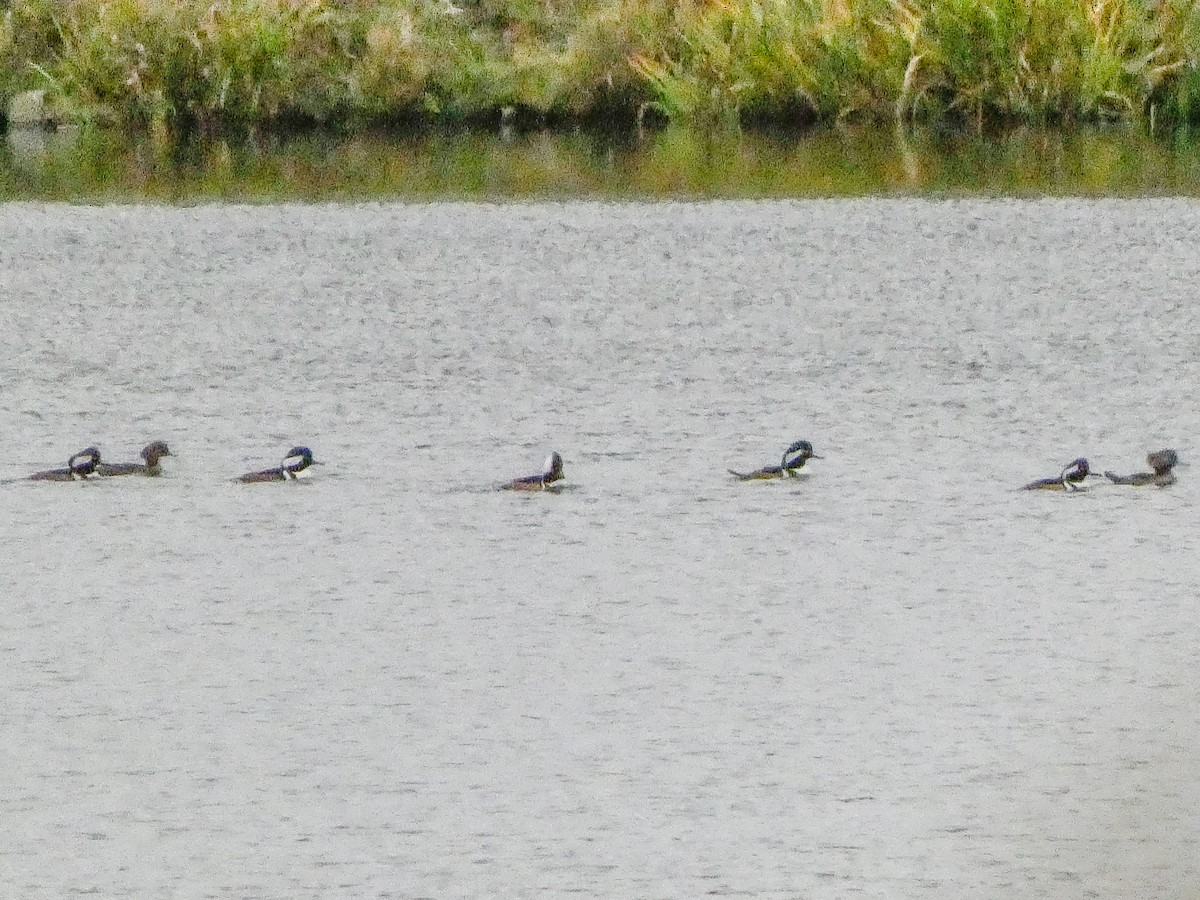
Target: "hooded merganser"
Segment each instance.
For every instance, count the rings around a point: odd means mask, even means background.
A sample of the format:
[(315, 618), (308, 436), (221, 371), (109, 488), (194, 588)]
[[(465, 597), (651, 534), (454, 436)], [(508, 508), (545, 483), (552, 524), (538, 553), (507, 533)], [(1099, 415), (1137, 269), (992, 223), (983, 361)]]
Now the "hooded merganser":
[(555, 490), (549, 485), (564, 478), (563, 469), (563, 460), (559, 452), (552, 452), (545, 460), (542, 474), (528, 476), (516, 479), (500, 486), (499, 490), (519, 490), (523, 491), (540, 490)]
[(1034, 481), (1024, 486), (1023, 490), (1055, 490), (1076, 491), (1083, 490), (1082, 484), (1086, 478), (1090, 476), (1099, 477), (1098, 473), (1093, 473), (1086, 458), (1081, 457), (1074, 460), (1065, 467), (1057, 478), (1048, 478)]
[(730, 469), (729, 472), (741, 481), (790, 477), (798, 477), (797, 473), (804, 465), (807, 460), (812, 458), (823, 459), (814, 453), (812, 445), (809, 441), (801, 440), (793, 443), (786, 448), (783, 454), (780, 465), (764, 467), (749, 473), (741, 473)]
[(143, 448), (140, 454), (145, 463), (102, 463), (97, 466), (97, 473), (102, 476), (112, 476), (134, 474), (142, 474), (148, 476), (158, 476), (162, 472), (159, 462), (161, 457), (173, 455), (164, 441), (154, 441)]
[(71, 481), (82, 480), (94, 476), (100, 463), (100, 451), (94, 447), (89, 447), (74, 454), (70, 457), (66, 468), (41, 471), (27, 477), (31, 480)]
[(247, 483), (293, 480), (305, 477), (312, 473), (303, 474), (310, 466), (323, 464), (312, 459), (312, 451), (306, 446), (297, 446), (289, 450), (279, 467), (248, 473), (238, 477), (237, 481)]
[(1178, 462), (1177, 452), (1169, 448), (1147, 454), (1146, 460), (1152, 471), (1148, 473), (1137, 473), (1126, 476), (1119, 476), (1110, 471), (1105, 471), (1105, 476), (1112, 482), (1117, 484), (1141, 486), (1167, 486), (1175, 482), (1175, 477), (1172, 470)]

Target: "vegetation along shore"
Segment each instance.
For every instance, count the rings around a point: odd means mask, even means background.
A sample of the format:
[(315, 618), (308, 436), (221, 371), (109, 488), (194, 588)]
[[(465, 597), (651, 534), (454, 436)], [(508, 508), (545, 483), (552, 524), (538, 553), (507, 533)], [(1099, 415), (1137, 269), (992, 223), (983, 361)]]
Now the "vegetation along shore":
[(1124, 122), (1159, 131), (1200, 122), (1200, 4), (1191, 0), (367, 0), (11, 0), (0, 19), (0, 88), (5, 108), (63, 121), (109, 123), (179, 134), (243, 132), (300, 125), (346, 128), (395, 123), (433, 125), (469, 121), (549, 123), (670, 121), (705, 128), (897, 120), (983, 129), (994, 126)]

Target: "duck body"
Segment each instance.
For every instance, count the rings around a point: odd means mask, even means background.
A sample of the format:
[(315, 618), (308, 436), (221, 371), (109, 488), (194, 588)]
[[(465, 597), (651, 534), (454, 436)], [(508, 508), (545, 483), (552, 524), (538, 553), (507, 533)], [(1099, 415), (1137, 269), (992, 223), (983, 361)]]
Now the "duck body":
[(793, 470), (780, 466), (767, 466), (750, 472), (738, 472), (732, 469), (726, 470), (740, 481), (765, 480), (786, 477), (797, 477)]
[(155, 441), (143, 448), (140, 454), (144, 463), (99, 463), (96, 470), (101, 477), (137, 474), (154, 477), (158, 476), (163, 472), (159, 463), (162, 457), (173, 455), (164, 441)]
[(1081, 489), (1073, 485), (1069, 487), (1060, 478), (1046, 478), (1034, 481), (1023, 486), (1023, 490), (1030, 490), (1071, 491)]
[(1177, 452), (1171, 449), (1165, 449), (1147, 454), (1146, 460), (1152, 471), (1122, 476), (1117, 475), (1110, 471), (1105, 471), (1105, 476), (1114, 484), (1141, 486), (1153, 486), (1164, 487), (1174, 483), (1176, 479), (1173, 470), (1178, 461)]
[(780, 464), (776, 466), (767, 466), (750, 472), (742, 473), (731, 469), (727, 471), (741, 481), (762, 480), (786, 477), (799, 477), (799, 471), (809, 459), (823, 459), (815, 454), (811, 443), (805, 440), (793, 442), (785, 449)]
[(1172, 472), (1161, 473), (1136, 473), (1125, 476), (1120, 476), (1107, 470), (1104, 475), (1114, 484), (1138, 486), (1153, 486), (1164, 487), (1175, 483), (1176, 479)]
[(1065, 467), (1057, 478), (1046, 478), (1037, 480), (1024, 485), (1023, 490), (1051, 490), (1072, 492), (1084, 490), (1083, 484), (1086, 478), (1098, 474), (1092, 472), (1087, 459), (1081, 457), (1074, 460)]
[(528, 491), (555, 490), (550, 485), (564, 479), (563, 460), (558, 452), (553, 452), (546, 458), (542, 474), (527, 476), (515, 479), (500, 486), (499, 490)]
[(312, 466), (322, 464), (313, 459), (311, 450), (307, 447), (297, 446), (289, 450), (280, 466), (255, 472), (247, 473), (240, 476), (235, 480), (242, 483), (251, 483), (296, 480), (306, 477), (310, 474), (307, 470)]
[(72, 481), (83, 480), (95, 476), (101, 459), (99, 450), (94, 447), (89, 447), (74, 454), (70, 457), (66, 468), (41, 471), (28, 476), (28, 480), (43, 481)]
[(238, 477), (238, 481), (242, 483), (252, 483), (274, 481), (282, 481), (289, 480), (286, 471), (281, 467), (274, 467), (274, 468), (262, 470), (256, 472), (246, 473)]

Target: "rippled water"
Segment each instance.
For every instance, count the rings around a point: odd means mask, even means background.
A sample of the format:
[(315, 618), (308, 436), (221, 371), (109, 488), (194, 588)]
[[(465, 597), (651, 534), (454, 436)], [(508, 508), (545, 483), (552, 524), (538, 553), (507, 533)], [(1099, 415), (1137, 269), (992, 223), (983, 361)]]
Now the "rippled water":
[[(1195, 897), (1200, 880), (1195, 469), (1167, 491), (1102, 486), (1078, 495), (1020, 493), (1016, 487), (1086, 453), (1097, 467), (1137, 472), (1147, 451), (1167, 446), (1195, 458), (1200, 204), (1189, 201), (866, 201), (86, 208), (17, 204), (0, 207), (1, 477), (20, 477), (94, 441), (114, 461), (161, 437), (176, 451), (166, 478), (6, 484), (0, 684), (5, 698), (0, 874), (13, 896), (699, 897)], [(805, 436), (822, 456), (801, 481), (736, 484), (724, 470), (775, 463), (784, 445)], [(309, 484), (241, 486), (231, 476), (272, 464), (297, 441), (328, 463)], [(550, 448), (563, 452), (570, 491), (520, 496), (489, 490), (499, 480), (535, 471)]]

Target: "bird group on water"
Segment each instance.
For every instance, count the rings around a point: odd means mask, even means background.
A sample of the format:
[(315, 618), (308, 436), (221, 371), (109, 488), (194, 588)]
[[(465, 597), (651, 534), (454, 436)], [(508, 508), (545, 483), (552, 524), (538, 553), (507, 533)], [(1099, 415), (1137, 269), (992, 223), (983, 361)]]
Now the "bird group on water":
[[(1148, 454), (1146, 461), (1151, 471), (1122, 476), (1107, 470), (1102, 475), (1093, 471), (1087, 459), (1081, 456), (1067, 464), (1058, 476), (1039, 479), (1024, 485), (1023, 490), (1056, 490), (1073, 492), (1083, 490), (1087, 479), (1105, 477), (1113, 484), (1164, 487), (1175, 482), (1174, 469), (1179, 461), (1175, 449), (1162, 449)], [(41, 471), (28, 476), (29, 481), (73, 481), (133, 474), (156, 476), (161, 473), (160, 459), (172, 454), (166, 442), (157, 440), (145, 446), (140, 454), (143, 462), (109, 463), (102, 461), (100, 451), (93, 446), (71, 455), (66, 467)], [(728, 470), (738, 481), (748, 481), (797, 477), (808, 460), (824, 458), (816, 454), (808, 440), (797, 440), (786, 447), (778, 465), (770, 465), (748, 472)], [(298, 445), (289, 450), (278, 466), (240, 475), (235, 480), (242, 483), (274, 482), (300, 479), (310, 474), (310, 467), (320, 465), (307, 446)], [(541, 473), (517, 478), (500, 485), (499, 490), (528, 491), (556, 491), (564, 477), (563, 457), (557, 452), (552, 452), (546, 459)]]
[(1146, 461), (1152, 471), (1120, 476), (1109, 470), (1104, 471), (1103, 476), (1092, 470), (1087, 459), (1080, 457), (1067, 464), (1057, 477), (1038, 479), (1024, 486), (1024, 490), (1053, 490), (1076, 491), (1083, 490), (1086, 479), (1104, 477), (1114, 484), (1165, 487), (1175, 482), (1174, 468), (1178, 463), (1178, 455), (1174, 449), (1163, 449), (1147, 454)]
[[(95, 446), (86, 448), (70, 456), (66, 467), (40, 471), (28, 476), (28, 480), (41, 481), (75, 481), (134, 474), (155, 477), (162, 473), (160, 462), (163, 457), (173, 455), (166, 442), (156, 440), (145, 446), (140, 454), (143, 463), (107, 463), (102, 461), (100, 452)], [(295, 446), (288, 451), (279, 466), (239, 475), (235, 480), (242, 483), (296, 480), (306, 474), (309, 467), (322, 464), (314, 459), (312, 452), (307, 446)]]

